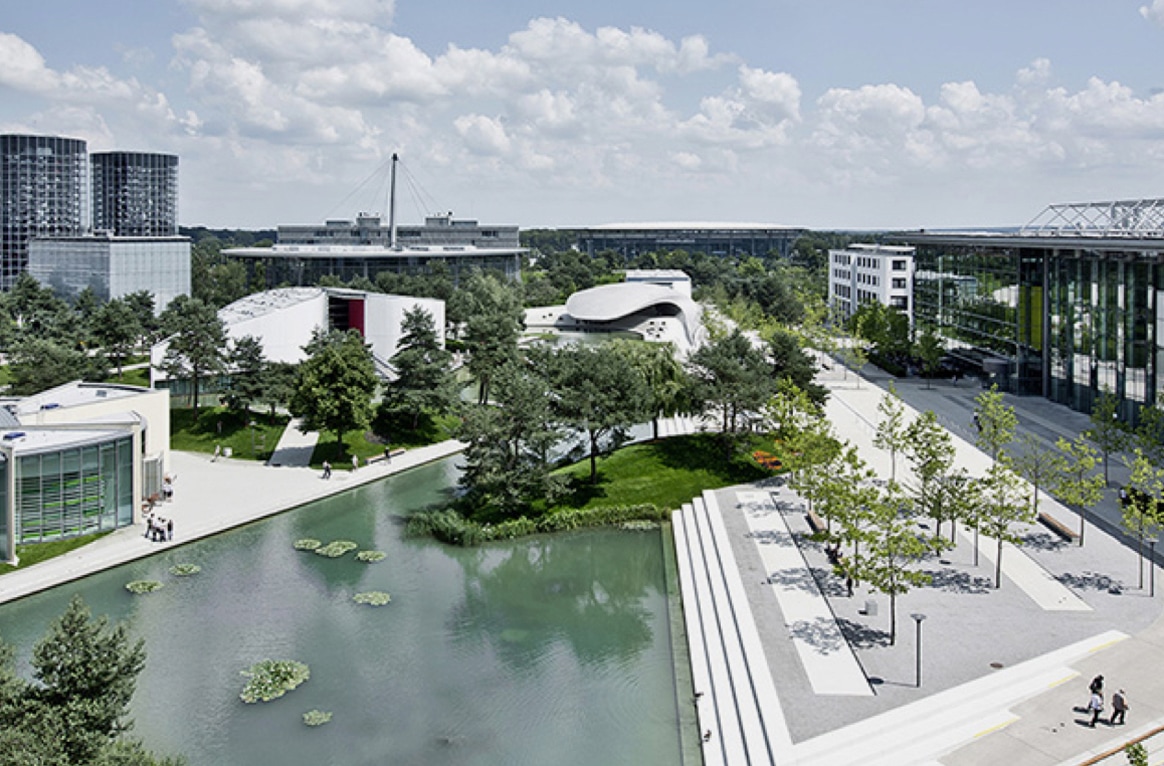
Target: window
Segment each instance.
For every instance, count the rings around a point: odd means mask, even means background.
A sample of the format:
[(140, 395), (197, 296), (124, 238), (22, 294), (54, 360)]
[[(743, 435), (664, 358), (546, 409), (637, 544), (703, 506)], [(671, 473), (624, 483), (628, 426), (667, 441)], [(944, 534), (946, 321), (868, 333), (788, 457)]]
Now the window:
[(897, 289), (906, 289), (906, 279), (902, 278), (892, 278), (892, 288)]
[(906, 270), (906, 262), (907, 261), (903, 260), (896, 259), (892, 261), (892, 269), (895, 271), (902, 271)]

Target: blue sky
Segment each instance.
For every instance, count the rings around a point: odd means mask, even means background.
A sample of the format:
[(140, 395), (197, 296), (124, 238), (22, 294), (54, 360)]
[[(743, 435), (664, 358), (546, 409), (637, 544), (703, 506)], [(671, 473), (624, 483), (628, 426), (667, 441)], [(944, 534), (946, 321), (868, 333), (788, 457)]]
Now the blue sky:
[(1164, 196), (1164, 0), (720, 0), (626, 0), (473, 2), (466, 0), (44, 0), (5, 8), (0, 27), (0, 131), (49, 133), (86, 138), (91, 150), (128, 149), (171, 152), (181, 156), (181, 221), (187, 225), (268, 227), (385, 210), (383, 167), (394, 150), (403, 158), (398, 210), (402, 222), (435, 212), (527, 227), (646, 221), (759, 222), (823, 228), (932, 228), (1023, 224), (1051, 203)]

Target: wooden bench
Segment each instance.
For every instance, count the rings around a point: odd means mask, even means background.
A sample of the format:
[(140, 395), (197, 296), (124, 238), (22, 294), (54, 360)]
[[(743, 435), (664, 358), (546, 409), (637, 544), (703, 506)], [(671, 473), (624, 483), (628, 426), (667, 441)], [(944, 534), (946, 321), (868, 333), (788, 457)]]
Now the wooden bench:
[(814, 533), (819, 533), (826, 531), (827, 525), (814, 510), (807, 510), (806, 517), (812, 529)]
[(1070, 542), (1078, 540), (1079, 534), (1052, 516), (1045, 512), (1038, 513), (1038, 520), (1043, 524), (1066, 540)]

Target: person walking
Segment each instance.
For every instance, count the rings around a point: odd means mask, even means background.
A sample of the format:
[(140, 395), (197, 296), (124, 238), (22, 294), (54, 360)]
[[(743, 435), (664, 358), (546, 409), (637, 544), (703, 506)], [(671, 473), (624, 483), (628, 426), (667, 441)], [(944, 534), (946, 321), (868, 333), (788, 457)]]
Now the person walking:
[(1113, 711), (1109, 720), (1109, 725), (1121, 725), (1125, 723), (1125, 717), (1128, 707), (1124, 689), (1119, 689), (1113, 696), (1112, 701)]
[(352, 455), (352, 470), (354, 471), (358, 470), (359, 466), (359, 457), (356, 455)]
[(173, 530), (174, 526), (172, 518), (167, 519), (166, 526), (166, 541), (172, 541), (173, 537)]
[(1104, 707), (1102, 695), (1099, 691), (1093, 691), (1088, 706), (1088, 710), (1092, 713), (1092, 717), (1089, 723), (1090, 728), (1094, 728)]
[(322, 479), (329, 479), (331, 475), (331, 466), (329, 462), (325, 460), (322, 465), (323, 470)]

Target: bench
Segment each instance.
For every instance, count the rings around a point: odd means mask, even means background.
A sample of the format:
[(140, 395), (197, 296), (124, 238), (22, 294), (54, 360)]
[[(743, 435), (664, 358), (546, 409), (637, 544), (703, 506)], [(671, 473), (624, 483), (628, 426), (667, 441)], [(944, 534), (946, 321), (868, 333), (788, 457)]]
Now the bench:
[(826, 531), (827, 527), (826, 523), (820, 517), (815, 511), (810, 509), (806, 512), (806, 517), (814, 533), (820, 533)]
[(405, 453), (407, 448), (400, 447), (390, 450), (387, 456), (383, 455), (379, 455), (368, 458), (367, 463), (370, 465), (390, 459), (390, 457), (396, 457)]
[(1078, 540), (1079, 534), (1052, 516), (1045, 512), (1038, 513), (1038, 520), (1043, 524), (1069, 542)]

